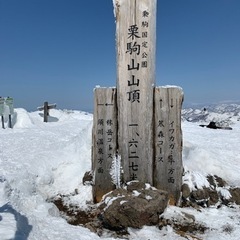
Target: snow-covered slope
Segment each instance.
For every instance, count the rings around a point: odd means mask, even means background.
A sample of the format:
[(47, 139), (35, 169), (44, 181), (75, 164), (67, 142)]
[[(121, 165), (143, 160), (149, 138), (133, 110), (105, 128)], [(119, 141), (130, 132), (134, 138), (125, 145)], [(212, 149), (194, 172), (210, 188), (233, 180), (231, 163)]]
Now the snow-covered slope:
[[(91, 169), (91, 148), (92, 126), (92, 115), (84, 112), (65, 110), (51, 110), (48, 124), (43, 122), (42, 112), (29, 112), (20, 108), (15, 110), (13, 118), (13, 128), (0, 129), (0, 239), (31, 240), (57, 240), (77, 240), (100, 239), (100, 237), (83, 227), (70, 225), (61, 217), (57, 208), (48, 200), (57, 195), (72, 195), (68, 200), (83, 209), (87, 208), (87, 202), (91, 201), (91, 187), (82, 185), (82, 178), (85, 172)], [(183, 160), (185, 172), (184, 181), (194, 188), (196, 186), (200, 188), (207, 184), (206, 179), (207, 174), (215, 174), (225, 179), (229, 185), (240, 186), (240, 150), (239, 146), (240, 132), (239, 111), (221, 112), (220, 108), (217, 113), (207, 108), (208, 116), (204, 121), (208, 123), (214, 116), (229, 123), (234, 129), (230, 131), (209, 129), (199, 127), (199, 123), (190, 119), (203, 114), (198, 111), (183, 110)], [(184, 211), (194, 215), (197, 221), (209, 227), (208, 231), (198, 237), (204, 239), (239, 239), (240, 231), (239, 221), (240, 217), (239, 207), (231, 208), (223, 207), (219, 209), (214, 208), (204, 209), (200, 212), (190, 208), (181, 209), (176, 207), (169, 207), (165, 215), (173, 215), (177, 212)], [(169, 226), (160, 230), (156, 227), (145, 227), (141, 230), (129, 229), (129, 239), (152, 239), (187, 239), (178, 235)], [(112, 239), (109, 235), (105, 234), (101, 239)], [(229, 225), (230, 231), (225, 231)], [(7, 126), (7, 119), (5, 125)]]
[(240, 104), (233, 103), (231, 104), (215, 104), (209, 105), (202, 107), (196, 106), (191, 108), (187, 108), (182, 110), (182, 118), (190, 122), (196, 122), (204, 124), (207, 124), (212, 121), (216, 122), (219, 126), (229, 126), (236, 123), (238, 121), (240, 121)]

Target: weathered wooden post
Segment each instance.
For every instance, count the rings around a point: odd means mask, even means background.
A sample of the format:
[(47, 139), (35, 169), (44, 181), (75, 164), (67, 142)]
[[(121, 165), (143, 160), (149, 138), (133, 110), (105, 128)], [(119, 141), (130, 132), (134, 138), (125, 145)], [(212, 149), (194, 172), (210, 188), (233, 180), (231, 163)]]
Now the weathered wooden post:
[(118, 110), (119, 137), (118, 141), (119, 147), (119, 153), (122, 159), (124, 173), (123, 178), (124, 182), (132, 180), (137, 180), (152, 184), (153, 167), (152, 163), (153, 155), (153, 89), (155, 82), (155, 74), (156, 16), (156, 0), (139, 0), (135, 1), (125, 0), (115, 0), (116, 31), (117, 51), (117, 88)]
[(93, 188), (93, 196), (94, 202), (98, 202), (101, 200), (102, 196), (115, 188), (111, 174), (113, 163), (117, 153), (117, 118), (116, 95), (116, 88), (96, 88), (94, 92), (94, 108), (93, 131), (92, 156), (92, 167), (94, 179), (93, 180), (94, 183)]
[(183, 99), (183, 92), (181, 88), (175, 87), (155, 87), (154, 110), (155, 114), (154, 123), (154, 131), (155, 135), (154, 139), (155, 147), (154, 175), (154, 179), (153, 183), (156, 188), (165, 190), (169, 192), (171, 204), (178, 204), (179, 198), (180, 200), (182, 181), (183, 168), (182, 163), (182, 143), (181, 120), (181, 111)]
[(36, 108), (40, 111), (42, 111), (43, 109), (44, 113), (44, 122), (48, 122), (49, 110), (55, 108), (56, 108), (56, 104), (48, 104), (48, 102), (46, 101), (43, 106)]
[(43, 105), (44, 110), (43, 108), (44, 114), (44, 122), (48, 122), (49, 111), (48, 108), (48, 102), (44, 102), (44, 107)]

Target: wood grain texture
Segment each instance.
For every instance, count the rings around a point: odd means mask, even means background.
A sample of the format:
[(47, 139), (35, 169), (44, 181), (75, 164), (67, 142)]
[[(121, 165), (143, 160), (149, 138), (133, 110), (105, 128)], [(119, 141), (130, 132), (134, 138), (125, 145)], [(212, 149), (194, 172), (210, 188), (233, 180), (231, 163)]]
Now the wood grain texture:
[(94, 178), (93, 183), (93, 196), (94, 202), (98, 202), (101, 200), (102, 196), (115, 188), (110, 174), (110, 170), (112, 165), (113, 159), (117, 151), (117, 118), (116, 95), (116, 88), (96, 88), (94, 92), (94, 108), (93, 131), (92, 158), (92, 165)]
[(116, 0), (115, 13), (116, 11), (117, 71), (117, 88), (118, 110), (119, 134), (119, 152), (122, 158), (124, 174), (124, 182), (132, 180), (137, 180), (145, 182), (152, 183), (153, 135), (153, 89), (155, 82), (155, 60), (156, 38), (156, 0), (136, 0), (130, 1)]
[(183, 91), (179, 88), (172, 88), (156, 87), (155, 90), (155, 99), (154, 134), (155, 155), (154, 168), (154, 185), (156, 188), (165, 190), (169, 192), (172, 205), (177, 203), (180, 197), (182, 182), (183, 167), (182, 162), (182, 142), (181, 119), (181, 111), (183, 99)]

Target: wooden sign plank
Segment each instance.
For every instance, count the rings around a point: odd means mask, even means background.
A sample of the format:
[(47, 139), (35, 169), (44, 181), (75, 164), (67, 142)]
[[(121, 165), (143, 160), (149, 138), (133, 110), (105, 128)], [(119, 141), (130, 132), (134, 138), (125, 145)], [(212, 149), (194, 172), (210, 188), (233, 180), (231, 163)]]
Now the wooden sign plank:
[(181, 191), (182, 181), (183, 168), (182, 163), (182, 143), (181, 120), (181, 112), (183, 97), (183, 93), (181, 88), (175, 87), (156, 87), (155, 90), (155, 100), (154, 133), (155, 133), (154, 140), (155, 150), (154, 173), (154, 185), (156, 188), (165, 190), (169, 192), (171, 204), (177, 204), (179, 200)]
[(112, 177), (110, 173), (117, 150), (117, 118), (116, 95), (116, 88), (96, 88), (94, 92), (94, 108), (93, 131), (92, 160), (93, 174), (94, 178), (93, 183), (93, 198), (94, 202), (98, 202), (101, 200), (102, 196), (115, 188), (115, 185), (113, 184)]
[(115, 0), (116, 30), (117, 52), (117, 85), (119, 136), (119, 153), (123, 162), (124, 182), (136, 180), (152, 184), (153, 134), (153, 87), (155, 83), (155, 57), (156, 35), (156, 0), (139, 0), (135, 1)]

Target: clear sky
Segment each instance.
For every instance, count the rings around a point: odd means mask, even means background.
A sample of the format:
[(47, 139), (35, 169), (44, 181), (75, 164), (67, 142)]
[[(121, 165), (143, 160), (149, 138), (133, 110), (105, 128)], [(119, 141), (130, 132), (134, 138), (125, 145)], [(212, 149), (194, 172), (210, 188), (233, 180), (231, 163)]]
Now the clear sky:
[[(24, 108), (30, 111), (34, 111), (46, 101), (50, 103), (57, 103), (57, 107), (61, 109), (71, 109), (93, 111), (93, 90), (96, 85), (107, 87), (116, 86), (115, 23), (112, 0), (0, 0), (0, 96), (6, 97), (10, 96), (14, 98), (14, 106)], [(240, 0), (158, 0), (157, 13), (156, 85), (176, 85), (183, 88), (185, 103), (210, 103), (229, 100), (240, 100)]]

